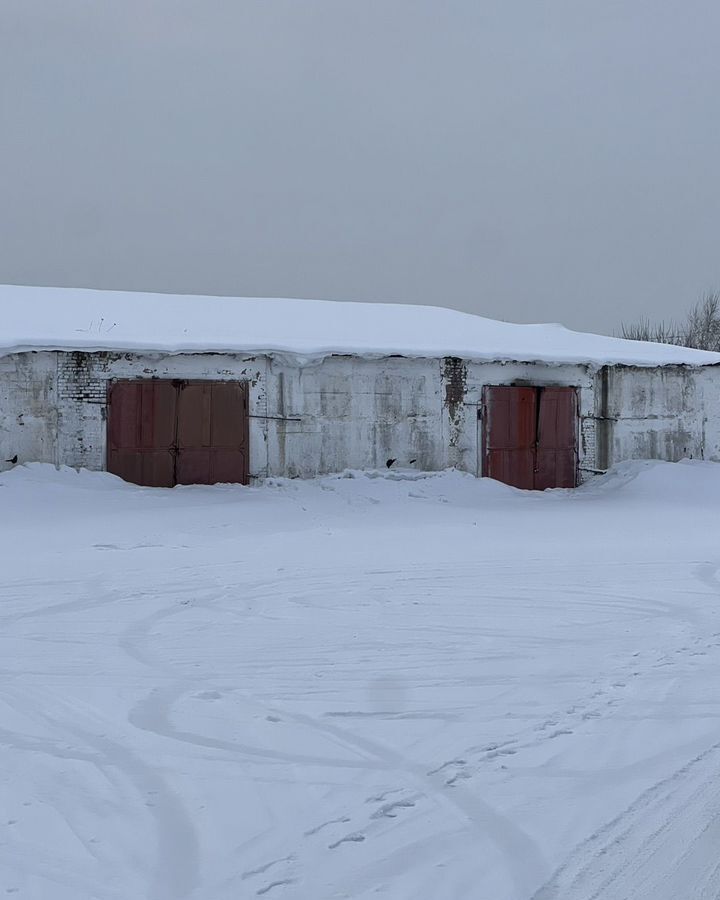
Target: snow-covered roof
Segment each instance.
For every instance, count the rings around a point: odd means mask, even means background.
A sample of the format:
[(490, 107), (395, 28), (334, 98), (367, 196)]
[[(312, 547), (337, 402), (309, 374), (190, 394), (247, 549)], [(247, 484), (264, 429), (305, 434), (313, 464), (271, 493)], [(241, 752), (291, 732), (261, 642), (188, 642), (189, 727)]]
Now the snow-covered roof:
[(617, 363), (642, 366), (720, 364), (720, 354), (661, 344), (638, 342), (569, 330), (558, 324), (510, 324), (445, 308), (412, 305), (284, 299), (212, 297), (0, 285), (0, 354), (31, 350), (57, 350), (114, 351), (275, 353), (309, 361), (333, 354), (350, 354), (368, 357), (395, 355), (436, 358), (452, 356), (473, 360), (536, 361), (600, 365)]

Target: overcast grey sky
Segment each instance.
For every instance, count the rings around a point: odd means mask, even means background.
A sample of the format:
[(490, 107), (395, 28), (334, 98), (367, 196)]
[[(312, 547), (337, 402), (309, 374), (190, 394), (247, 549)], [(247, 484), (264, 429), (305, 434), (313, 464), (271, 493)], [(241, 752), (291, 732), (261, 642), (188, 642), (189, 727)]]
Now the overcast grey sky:
[(611, 331), (625, 318), (673, 316), (720, 282), (720, 2), (707, 0), (149, 0), (0, 0), (0, 281), (199, 293), (293, 296), (434, 303), (516, 321), (560, 321), (577, 328)]

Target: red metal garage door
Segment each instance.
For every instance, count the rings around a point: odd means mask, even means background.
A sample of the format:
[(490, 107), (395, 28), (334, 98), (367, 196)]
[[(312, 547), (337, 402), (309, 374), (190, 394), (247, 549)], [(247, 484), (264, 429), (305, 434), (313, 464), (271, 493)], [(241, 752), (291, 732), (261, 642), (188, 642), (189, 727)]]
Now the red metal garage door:
[(185, 382), (180, 386), (178, 402), (177, 449), (176, 482), (182, 484), (248, 483), (248, 425), (247, 384), (243, 382), (198, 382)]
[(484, 416), (484, 461), (483, 474), (487, 476), (522, 489), (534, 489), (534, 477), (537, 407), (537, 392), (535, 388), (521, 387), (490, 387), (485, 389)]
[(482, 474), (519, 488), (541, 490), (551, 487), (575, 487), (577, 482), (577, 397), (575, 388), (498, 386), (485, 387), (483, 401)]
[(546, 387), (539, 390), (539, 407), (536, 462), (535, 469), (535, 489), (542, 490), (555, 487), (575, 487), (577, 483), (577, 392), (571, 388)]
[(249, 480), (249, 427), (247, 382), (137, 380), (115, 382), (110, 385), (108, 400), (108, 470), (128, 481), (143, 485), (169, 487), (179, 484), (230, 482), (247, 484)]
[(170, 381), (133, 381), (119, 381), (112, 384), (109, 390), (107, 428), (108, 442), (107, 469), (127, 481), (142, 485), (172, 488), (174, 484), (177, 388)]

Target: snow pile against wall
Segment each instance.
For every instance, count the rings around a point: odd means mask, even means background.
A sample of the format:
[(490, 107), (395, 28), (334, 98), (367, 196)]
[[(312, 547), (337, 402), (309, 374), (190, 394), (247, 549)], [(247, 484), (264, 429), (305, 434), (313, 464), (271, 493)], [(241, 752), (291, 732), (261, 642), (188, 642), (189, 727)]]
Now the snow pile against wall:
[(0, 354), (28, 350), (81, 350), (183, 352), (224, 352), (286, 354), (298, 361), (319, 359), (334, 354), (382, 357), (396, 355), (420, 358), (456, 357), (468, 360), (529, 361), (600, 365), (616, 363), (639, 366), (720, 364), (720, 355), (663, 344), (644, 343), (570, 331), (560, 325), (521, 325), (506, 323), (443, 308), (411, 305), (300, 300), (200, 297), (36, 287), (0, 286), (1, 329)]

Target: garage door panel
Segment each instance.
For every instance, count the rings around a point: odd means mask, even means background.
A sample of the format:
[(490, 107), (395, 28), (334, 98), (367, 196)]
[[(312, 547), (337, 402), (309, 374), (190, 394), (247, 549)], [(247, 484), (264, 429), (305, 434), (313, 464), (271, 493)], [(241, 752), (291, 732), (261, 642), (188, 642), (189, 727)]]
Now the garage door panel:
[(160, 487), (172, 487), (174, 483), (174, 463), (173, 452), (169, 450), (150, 451), (144, 450), (110, 450), (108, 457), (108, 470), (129, 482), (143, 486)]
[(170, 449), (174, 447), (175, 441), (176, 399), (176, 391), (172, 383), (164, 380), (153, 381), (147, 382), (141, 382), (142, 425), (141, 432), (141, 446), (147, 450)]
[(537, 455), (537, 466), (535, 474), (535, 490), (543, 490), (550, 488), (572, 488), (576, 486), (577, 480), (576, 476), (577, 468), (576, 454), (574, 450), (545, 450), (539, 449)]
[(487, 451), (486, 476), (518, 488), (529, 490), (534, 488), (534, 451), (529, 449), (510, 450), (509, 449)]
[(247, 441), (247, 384), (234, 382), (214, 383), (212, 390), (212, 415), (211, 442), (213, 447), (238, 448), (245, 448)]
[(574, 388), (559, 387), (561, 388), (545, 388), (540, 391), (540, 401), (538, 421), (538, 446), (536, 466), (535, 487), (539, 490), (558, 487), (567, 488), (575, 487), (577, 483), (577, 447), (578, 433), (577, 410), (577, 394)]
[(185, 485), (194, 484), (211, 484), (211, 452), (209, 448), (186, 449), (178, 448), (176, 463), (176, 483)]
[(577, 441), (577, 396), (575, 390), (571, 388), (546, 388), (541, 391), (538, 424), (538, 447), (552, 449), (574, 449)]
[(108, 427), (108, 444), (114, 448), (136, 448), (140, 441), (140, 413), (141, 407), (139, 389), (139, 385), (135, 383), (120, 382), (111, 385), (108, 398), (110, 412)]
[(134, 450), (115, 449), (109, 448), (108, 451), (107, 468), (109, 472), (118, 476), (126, 481), (137, 484), (142, 484), (142, 463), (141, 454)]
[(528, 448), (533, 447), (535, 442), (536, 420), (536, 392), (533, 388), (500, 386), (486, 388), (485, 405), (487, 424), (487, 447), (494, 450)]
[(537, 392), (534, 388), (509, 386), (488, 386), (484, 391), (483, 447), (484, 451), (483, 475), (523, 489), (532, 489), (533, 485)]
[(247, 483), (247, 458), (244, 451), (225, 448), (217, 449), (182, 449), (178, 451), (176, 466), (176, 479), (178, 484), (186, 484)]
[(202, 383), (193, 382), (182, 384), (179, 389), (177, 425), (177, 443), (179, 448), (194, 448), (211, 447), (211, 418), (212, 384), (208, 382)]
[(174, 450), (160, 450), (158, 451), (143, 451), (142, 456), (142, 485), (157, 487), (173, 487), (175, 482)]
[(136, 382), (117, 382), (111, 386), (109, 394), (109, 417), (108, 440), (111, 448), (137, 449), (164, 449), (173, 447), (175, 439), (175, 391), (171, 384), (161, 381)]
[(245, 451), (221, 448), (212, 451), (211, 464), (211, 475), (214, 483), (235, 483), (248, 484), (248, 459)]

